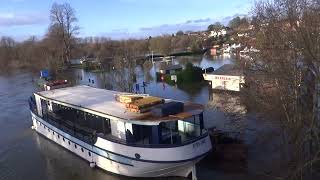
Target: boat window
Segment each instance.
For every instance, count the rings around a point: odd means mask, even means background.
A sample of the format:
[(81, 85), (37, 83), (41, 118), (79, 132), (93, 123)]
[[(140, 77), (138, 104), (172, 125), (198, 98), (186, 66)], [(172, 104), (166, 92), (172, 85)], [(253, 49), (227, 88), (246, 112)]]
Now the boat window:
[(163, 144), (181, 144), (181, 135), (179, 133), (178, 129), (178, 125), (177, 121), (173, 121), (169, 122), (164, 122), (160, 123), (160, 135), (161, 135), (160, 139), (160, 143)]
[(133, 124), (132, 127), (132, 133), (128, 128), (126, 131), (126, 142), (130, 144), (130, 143), (139, 144), (151, 144), (152, 142), (152, 126), (148, 126), (140, 125)]
[(196, 115), (186, 119), (172, 122), (164, 122), (160, 123), (161, 140), (161, 144), (180, 144), (194, 139), (200, 136), (201, 136), (202, 132), (203, 121), (202, 114), (198, 115)]
[(42, 109), (44, 120), (65, 132), (76, 137), (85, 142), (89, 143), (93, 143), (95, 135), (104, 136), (111, 134), (110, 120), (93, 114), (81, 111), (76, 109), (51, 102), (46, 101), (42, 99)]

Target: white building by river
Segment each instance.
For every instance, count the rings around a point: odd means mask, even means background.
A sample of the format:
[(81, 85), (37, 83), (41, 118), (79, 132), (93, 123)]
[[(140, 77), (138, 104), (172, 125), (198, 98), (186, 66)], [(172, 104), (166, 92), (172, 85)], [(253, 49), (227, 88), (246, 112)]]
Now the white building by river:
[(235, 65), (230, 64), (226, 64), (216, 70), (210, 73), (204, 73), (203, 75), (204, 79), (210, 82), (211, 82), (212, 88), (213, 89), (220, 90), (239, 91), (240, 91), (243, 86), (245, 82), (244, 76), (242, 72), (242, 71), (235, 67)]

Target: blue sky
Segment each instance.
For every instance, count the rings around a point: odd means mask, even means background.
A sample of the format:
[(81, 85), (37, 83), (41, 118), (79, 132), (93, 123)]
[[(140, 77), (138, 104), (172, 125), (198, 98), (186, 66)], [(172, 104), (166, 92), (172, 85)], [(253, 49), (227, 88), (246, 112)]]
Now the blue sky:
[(47, 30), (49, 23), (49, 12), (51, 7), (54, 2), (60, 3), (67, 2), (76, 10), (76, 14), (79, 20), (78, 24), (81, 28), (79, 36), (107, 36), (115, 39), (130, 38), (140, 38), (168, 33), (173, 33), (180, 29), (185, 31), (188, 30), (200, 30), (204, 29), (211, 23), (218, 21), (225, 23), (235, 15), (248, 13), (252, 4), (252, 0), (1, 0), (0, 13), (0, 36), (12, 36), (17, 39), (24, 39), (30, 35), (43, 36)]

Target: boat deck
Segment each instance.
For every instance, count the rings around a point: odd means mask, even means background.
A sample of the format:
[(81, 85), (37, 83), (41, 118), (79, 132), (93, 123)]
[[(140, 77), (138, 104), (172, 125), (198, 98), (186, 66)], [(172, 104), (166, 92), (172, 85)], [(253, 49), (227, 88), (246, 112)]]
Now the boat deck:
[[(204, 109), (203, 105), (188, 102), (184, 103), (184, 111), (177, 114), (164, 117), (156, 117), (150, 112), (141, 113), (129, 112), (125, 105), (115, 100), (115, 95), (122, 92), (113, 91), (102, 89), (95, 88), (83, 85), (79, 86), (70, 87), (45, 91), (35, 93), (45, 99), (54, 101), (58, 103), (63, 103), (81, 108), (90, 110), (110, 116), (111, 116), (125, 120), (131, 120), (148, 122), (149, 121), (154, 122), (173, 121), (185, 119), (190, 117), (194, 115), (200, 114)], [(164, 101), (166, 102), (174, 101), (175, 100), (167, 99)]]

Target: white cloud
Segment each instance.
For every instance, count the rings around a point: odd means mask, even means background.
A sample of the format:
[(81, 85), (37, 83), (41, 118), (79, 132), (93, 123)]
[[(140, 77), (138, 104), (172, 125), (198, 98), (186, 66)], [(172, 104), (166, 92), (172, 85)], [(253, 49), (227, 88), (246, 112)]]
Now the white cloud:
[(140, 38), (146, 38), (150, 36), (156, 36), (166, 34), (170, 34), (175, 33), (180, 30), (185, 31), (197, 31), (206, 30), (208, 26), (208, 25), (212, 24), (216, 22), (220, 22), (225, 25), (227, 25), (230, 20), (237, 16), (244, 16), (244, 14), (234, 14), (236, 15), (219, 18), (211, 19), (213, 18), (207, 18), (188, 20), (186, 22), (174, 24), (164, 24), (156, 26), (150, 27), (142, 27), (136, 32), (130, 32), (126, 29), (121, 29), (113, 30), (112, 32), (104, 33), (100, 34), (103, 36), (111, 37), (113, 39), (119, 39)]
[(7, 13), (0, 13), (0, 26), (3, 27), (22, 26), (28, 25), (43, 24), (48, 22), (48, 15), (44, 13), (29, 13), (25, 14)]

